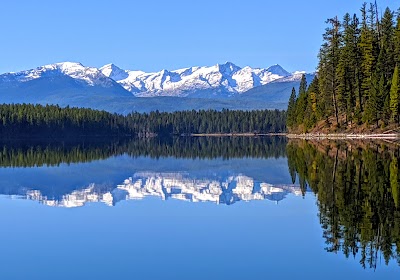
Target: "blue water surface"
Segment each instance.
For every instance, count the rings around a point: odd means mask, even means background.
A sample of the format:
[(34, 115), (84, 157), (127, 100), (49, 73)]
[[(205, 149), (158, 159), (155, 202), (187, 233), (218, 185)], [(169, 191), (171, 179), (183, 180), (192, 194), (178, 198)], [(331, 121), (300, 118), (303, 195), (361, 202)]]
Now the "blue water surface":
[[(0, 199), (0, 271), (1, 279), (267, 279), (399, 279), (400, 268), (394, 261), (385, 266), (383, 259), (376, 269), (365, 269), (360, 266), (358, 259), (348, 258), (341, 254), (326, 253), (315, 194), (308, 192), (303, 196), (297, 192), (288, 171), (286, 158), (213, 160), (163, 158), (155, 159), (144, 157), (134, 158), (125, 155), (88, 163), (62, 164), (57, 167), (0, 168), (0, 187), (3, 193)], [(149, 194), (140, 199), (120, 199), (114, 203), (86, 201), (77, 207), (51, 207), (49, 201), (60, 201), (75, 191), (80, 191), (91, 186), (105, 186), (105, 193), (115, 194), (115, 188), (131, 176), (134, 182), (150, 182), (153, 175), (159, 178), (177, 178), (181, 180), (203, 184), (208, 181), (225, 183), (230, 182), (232, 199), (230, 203), (206, 201), (194, 201), (191, 195), (182, 197), (182, 188), (173, 188), (177, 194), (163, 198), (155, 194)], [(254, 194), (263, 186), (289, 186), (291, 190), (255, 199), (245, 199), (236, 195), (240, 180), (231, 178), (246, 178), (245, 184), (254, 183)], [(24, 194), (33, 190), (41, 194), (35, 198)]]

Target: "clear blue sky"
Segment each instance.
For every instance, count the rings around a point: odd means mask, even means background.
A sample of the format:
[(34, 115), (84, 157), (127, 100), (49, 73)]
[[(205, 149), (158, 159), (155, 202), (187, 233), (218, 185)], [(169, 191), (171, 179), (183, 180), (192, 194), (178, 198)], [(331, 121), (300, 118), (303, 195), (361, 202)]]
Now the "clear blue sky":
[[(18, 1), (2, 1), (0, 12), (1, 39), (0, 50), (0, 73), (27, 69), (46, 64), (64, 61), (76, 61), (88, 66), (98, 67), (111, 62), (125, 69), (139, 69), (147, 71), (158, 71), (162, 69), (173, 69), (197, 65), (210, 65), (230, 61), (240, 66), (265, 67), (278, 63), (289, 71), (299, 70), (314, 71), (317, 63), (317, 55), (325, 27), (324, 21), (329, 17), (337, 15), (341, 17), (347, 12), (358, 12), (363, 1), (353, 0), (312, 0), (308, 1), (282, 0), (273, 1), (263, 0), (219, 1), (215, 0), (189, 1), (166, 0), (162, 1), (82, 0), (36, 0), (20, 0)], [(394, 10), (400, 7), (400, 0), (380, 0), (378, 4), (382, 10), (387, 6)]]

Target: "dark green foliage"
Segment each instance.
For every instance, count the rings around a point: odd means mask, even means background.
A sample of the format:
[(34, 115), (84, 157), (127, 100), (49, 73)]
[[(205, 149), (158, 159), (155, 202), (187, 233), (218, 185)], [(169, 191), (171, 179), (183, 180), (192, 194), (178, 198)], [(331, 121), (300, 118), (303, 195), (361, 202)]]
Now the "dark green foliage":
[(308, 101), (307, 88), (307, 83), (305, 75), (303, 73), (299, 88), (299, 95), (296, 101), (295, 105), (296, 123), (301, 123), (304, 119), (307, 114), (306, 110), (307, 110)]
[(8, 141), (0, 143), (0, 167), (22, 167), (45, 166), (57, 166), (63, 163), (67, 164), (81, 162), (89, 162), (95, 160), (105, 159), (112, 156), (126, 154), (132, 157), (136, 157), (145, 156), (155, 158), (164, 157), (187, 158), (206, 158), (208, 159), (219, 158), (227, 159), (248, 157), (255, 158), (285, 157), (286, 153), (286, 147), (287, 141), (286, 137), (276, 137), (169, 137), (161, 138), (157, 137), (145, 138), (117, 138), (106, 141), (102, 139), (84, 138), (77, 140), (65, 142), (44, 140), (16, 141)]
[(79, 136), (93, 136), (100, 137), (135, 135), (144, 136), (155, 135), (168, 135), (220, 133), (265, 133), (286, 132), (286, 112), (277, 110), (232, 111), (228, 110), (217, 111), (213, 110), (184, 111), (169, 113), (156, 112), (146, 113), (131, 113), (126, 116), (95, 110), (79, 108), (61, 108), (57, 106), (47, 106), (24, 104), (12, 104), (10, 105), (0, 105), (0, 132), (1, 138), (37, 137), (47, 137), (63, 139), (72, 138)]
[(361, 21), (356, 15), (352, 16), (348, 13), (344, 16), (342, 23), (335, 17), (327, 20), (328, 27), (323, 35), (323, 43), (319, 52), (318, 79), (318, 90), (308, 88), (302, 96), (300, 92), (295, 105), (291, 110), (296, 115), (290, 117), (296, 121), (288, 122), (288, 129), (298, 132), (304, 132), (314, 128), (318, 122), (323, 121), (333, 130), (347, 128), (352, 129), (359, 124), (372, 129), (399, 122), (398, 95), (399, 89), (398, 74), (395, 70), (396, 65), (400, 65), (400, 13), (395, 21), (393, 12), (387, 7), (382, 18), (377, 14), (378, 10), (376, 4), (368, 4), (364, 3), (361, 9)]
[(400, 76), (398, 66), (396, 66), (392, 80), (390, 92), (390, 108), (391, 112), (392, 120), (398, 123), (399, 123), (400, 103), (400, 91), (399, 78)]
[(398, 65), (400, 65), (400, 7), (397, 14), (397, 22), (396, 27), (394, 33), (394, 55), (395, 63)]
[(290, 97), (289, 100), (287, 114), (287, 126), (290, 127), (296, 123), (296, 119), (295, 121), (296, 115), (295, 111), (296, 99), (296, 92), (295, 88), (292, 88), (292, 92)]
[(364, 267), (375, 268), (380, 261), (381, 252), (386, 264), (391, 260), (400, 262), (400, 223), (399, 192), (400, 181), (398, 161), (400, 154), (399, 146), (389, 147), (372, 142), (363, 147), (359, 147), (356, 143), (331, 142), (321, 148), (322, 143), (314, 143), (306, 141), (290, 141), (287, 147), (288, 163), (292, 176), (297, 177), (303, 189), (311, 189), (318, 199), (319, 215), (327, 252), (343, 252), (346, 257), (355, 257), (360, 258), (360, 264)]
[(108, 113), (109, 112), (80, 108), (62, 108), (58, 106), (49, 105), (45, 106), (28, 104), (5, 104), (0, 106), (0, 132), (1, 138), (28, 137), (34, 137), (73, 138), (77, 136), (110, 136), (127, 135), (131, 133), (131, 129), (127, 125), (125, 117), (121, 115)]
[(277, 110), (263, 110), (243, 111), (227, 110), (225, 109), (221, 111), (210, 110), (190, 111), (181, 111), (170, 113), (158, 112), (158, 111), (147, 114), (133, 113), (126, 116), (128, 125), (136, 133), (143, 135), (147, 133), (154, 133), (160, 135), (172, 134), (177, 135), (186, 134), (239, 133), (273, 133), (286, 131), (286, 112)]

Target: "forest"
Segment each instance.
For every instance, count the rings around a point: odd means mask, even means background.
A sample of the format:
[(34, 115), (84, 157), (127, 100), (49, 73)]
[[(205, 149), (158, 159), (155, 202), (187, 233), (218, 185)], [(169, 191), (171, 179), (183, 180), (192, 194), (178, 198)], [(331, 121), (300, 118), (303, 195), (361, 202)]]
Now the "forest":
[(65, 139), (73, 139), (79, 136), (107, 137), (116, 136), (151, 136), (204, 134), (217, 133), (252, 133), (256, 134), (267, 133), (280, 133), (286, 131), (286, 112), (277, 110), (261, 110), (245, 111), (227, 110), (217, 111), (213, 110), (187, 111), (181, 111), (169, 113), (155, 111), (148, 113), (131, 113), (127, 115), (113, 114), (108, 112), (82, 108), (61, 107), (54, 105), (10, 104), (2, 104), (0, 108), (0, 132), (1, 138), (36, 137), (45, 137)]
[(295, 133), (312, 132), (326, 132), (349, 131), (355, 132), (370, 131), (384, 131), (399, 127), (400, 118), (399, 114), (400, 104), (400, 76), (399, 72), (400, 62), (400, 9), (396, 12), (386, 8), (382, 16), (378, 5), (364, 3), (360, 10), (360, 17), (356, 14), (346, 13), (341, 20), (337, 16), (326, 21), (327, 27), (323, 37), (323, 43), (320, 49), (318, 57), (319, 61), (315, 78), (308, 87), (304, 75), (297, 94), (294, 88), (289, 100), (287, 114), (288, 114), (287, 123), (288, 130)]
[(347, 257), (359, 258), (360, 264), (364, 267), (376, 268), (381, 256), (387, 265), (391, 260), (397, 262), (400, 266), (400, 178), (399, 167), (400, 149), (398, 145), (389, 146), (385, 144), (374, 142), (367, 143), (333, 142), (310, 142), (303, 140), (290, 140), (287, 147), (288, 163), (293, 182), (298, 181), (304, 193), (310, 188), (315, 194), (318, 200), (319, 216), (327, 251), (336, 253), (341, 252)]

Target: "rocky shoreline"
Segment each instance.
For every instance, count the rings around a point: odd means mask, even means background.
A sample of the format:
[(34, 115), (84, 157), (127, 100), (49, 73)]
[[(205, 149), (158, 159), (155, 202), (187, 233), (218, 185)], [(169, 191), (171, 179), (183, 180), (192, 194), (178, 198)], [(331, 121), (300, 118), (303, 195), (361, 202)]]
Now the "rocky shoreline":
[(398, 133), (388, 133), (370, 134), (336, 133), (329, 134), (319, 133), (306, 133), (304, 134), (286, 134), (286, 137), (290, 138), (305, 139), (400, 139), (400, 134)]

